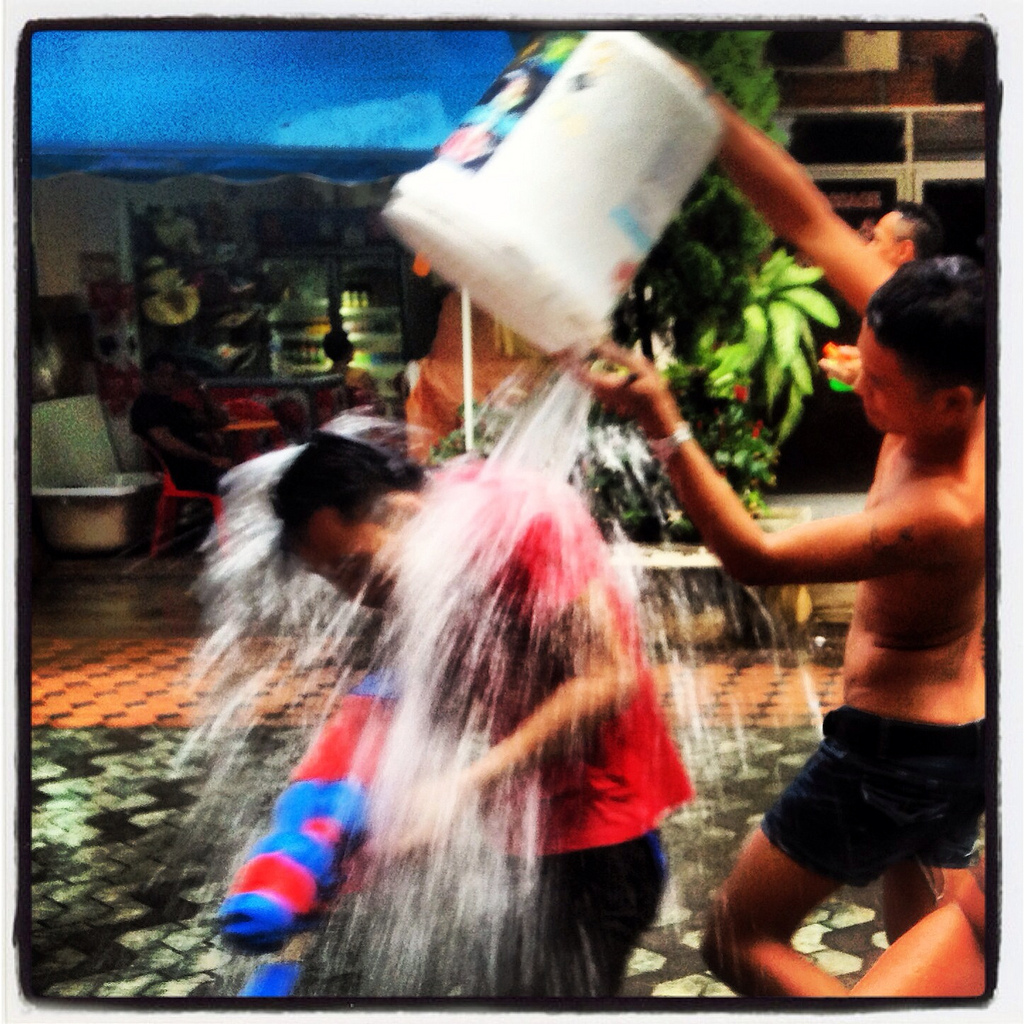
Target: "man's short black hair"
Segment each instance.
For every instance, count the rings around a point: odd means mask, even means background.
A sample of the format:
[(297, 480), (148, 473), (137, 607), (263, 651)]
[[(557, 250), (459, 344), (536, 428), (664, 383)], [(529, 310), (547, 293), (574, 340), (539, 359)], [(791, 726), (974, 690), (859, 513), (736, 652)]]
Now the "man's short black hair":
[(345, 520), (353, 521), (368, 517), (378, 499), (393, 491), (418, 491), (423, 485), (425, 474), (421, 466), (403, 454), (376, 444), (318, 430), (301, 453), (296, 457), (275, 486), (272, 496), (273, 508), (282, 522), (286, 544), (301, 534), (315, 512), (324, 506), (336, 509)]
[(184, 368), (184, 364), (178, 355), (166, 349), (161, 349), (152, 353), (144, 359), (143, 368), (144, 372), (148, 373), (152, 373), (161, 365), (171, 365), (175, 370), (180, 371)]
[(912, 261), (903, 265), (874, 293), (867, 306), (866, 321), (880, 344), (896, 352), (910, 372), (932, 387), (970, 386), (979, 398), (985, 391), (985, 319), (984, 274), (968, 257), (956, 256)]
[(895, 203), (894, 209), (909, 226), (909, 238), (914, 242), (916, 259), (928, 259), (941, 254), (944, 241), (944, 228), (935, 210), (926, 204), (903, 201)]

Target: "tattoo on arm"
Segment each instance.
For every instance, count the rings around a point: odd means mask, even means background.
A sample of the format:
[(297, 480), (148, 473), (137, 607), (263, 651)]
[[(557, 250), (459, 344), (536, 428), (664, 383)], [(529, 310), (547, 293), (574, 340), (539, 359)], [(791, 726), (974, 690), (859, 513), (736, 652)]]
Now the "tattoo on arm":
[(913, 543), (914, 539), (914, 533), (912, 525), (901, 528), (896, 538), (888, 542), (883, 541), (877, 525), (872, 525), (870, 533), (869, 546), (873, 554), (877, 557), (887, 554), (896, 550), (902, 545)]

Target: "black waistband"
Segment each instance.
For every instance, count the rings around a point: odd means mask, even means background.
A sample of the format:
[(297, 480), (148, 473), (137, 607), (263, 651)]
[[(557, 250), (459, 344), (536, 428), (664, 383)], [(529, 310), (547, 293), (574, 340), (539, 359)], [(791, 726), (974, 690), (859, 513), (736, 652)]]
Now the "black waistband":
[(825, 717), (823, 727), (824, 734), (842, 740), (852, 751), (874, 756), (908, 757), (953, 755), (971, 757), (980, 756), (984, 748), (984, 720), (958, 725), (942, 725), (890, 719), (854, 708), (844, 706), (828, 713)]

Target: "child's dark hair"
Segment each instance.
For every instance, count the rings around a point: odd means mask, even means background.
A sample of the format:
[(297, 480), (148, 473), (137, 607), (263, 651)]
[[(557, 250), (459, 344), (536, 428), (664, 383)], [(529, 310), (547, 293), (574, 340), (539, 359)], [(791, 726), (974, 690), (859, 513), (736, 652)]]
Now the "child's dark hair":
[(379, 499), (391, 491), (418, 491), (423, 485), (425, 476), (423, 468), (403, 454), (378, 445), (318, 430), (281, 477), (272, 493), (273, 508), (282, 522), (286, 545), (301, 533), (314, 513), (322, 507), (334, 508), (346, 519), (352, 521), (367, 517)]
[(968, 385), (980, 400), (985, 388), (985, 314), (984, 277), (980, 268), (967, 257), (955, 256), (912, 261), (902, 266), (874, 293), (867, 306), (866, 321), (880, 344), (896, 352), (908, 370), (932, 388)]

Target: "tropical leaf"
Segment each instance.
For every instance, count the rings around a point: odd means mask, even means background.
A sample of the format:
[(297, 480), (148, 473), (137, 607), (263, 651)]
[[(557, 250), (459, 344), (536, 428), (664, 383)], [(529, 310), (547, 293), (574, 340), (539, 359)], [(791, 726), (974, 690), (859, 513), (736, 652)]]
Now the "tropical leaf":
[(807, 354), (809, 360), (813, 365), (817, 365), (818, 354), (813, 333), (808, 323), (805, 321), (802, 326), (801, 333), (801, 341)]
[(805, 267), (794, 263), (786, 267), (777, 279), (777, 287), (784, 289), (800, 286), (808, 286), (819, 281), (824, 275), (822, 268), (815, 266)]
[(785, 375), (781, 366), (774, 360), (767, 360), (764, 365), (764, 381), (766, 397), (766, 405), (770, 410), (783, 387)]
[(800, 334), (803, 318), (799, 310), (790, 303), (776, 300), (768, 304), (768, 316), (772, 346), (778, 363), (785, 367), (799, 356)]
[(759, 358), (766, 344), (768, 337), (768, 323), (763, 306), (751, 304), (743, 309), (744, 326), (743, 343), (750, 348), (754, 356), (751, 365)]
[(815, 289), (803, 285), (786, 289), (779, 298), (790, 302), (808, 316), (817, 321), (829, 327), (834, 328), (839, 324), (839, 313), (833, 303), (824, 295)]
[(803, 409), (803, 397), (794, 381), (790, 388), (786, 411), (778, 427), (777, 441), (780, 445), (792, 432), (802, 417)]
[(713, 382), (717, 384), (723, 383), (726, 377), (743, 376), (747, 375), (756, 361), (756, 357), (747, 345), (741, 343), (722, 347), (715, 354), (717, 362), (711, 374)]
[(811, 369), (801, 352), (789, 365), (793, 381), (793, 384), (802, 395), (809, 395), (813, 393), (813, 377)]
[(770, 256), (760, 268), (756, 281), (757, 285), (765, 294), (769, 294), (777, 287), (782, 276), (792, 263), (792, 257), (782, 249), (778, 249)]

